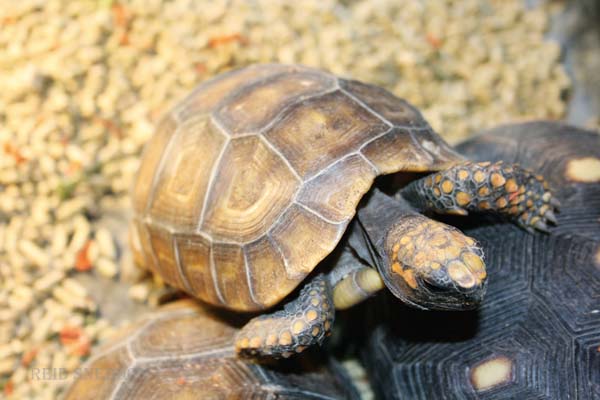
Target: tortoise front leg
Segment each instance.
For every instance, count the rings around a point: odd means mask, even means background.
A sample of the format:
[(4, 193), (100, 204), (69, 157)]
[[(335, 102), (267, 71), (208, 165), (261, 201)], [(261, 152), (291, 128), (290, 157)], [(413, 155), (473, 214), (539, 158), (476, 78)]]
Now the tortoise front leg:
[(505, 164), (501, 161), (493, 164), (488, 162), (478, 163), (469, 162), (457, 165), (413, 182), (402, 189), (401, 195), (418, 208), (444, 213), (467, 215), (469, 211), (478, 212), (492, 212), (503, 215), (529, 231), (533, 228), (543, 231), (548, 231), (548, 222), (556, 223), (554, 211), (559, 206), (559, 202), (553, 196), (543, 177), (523, 168), (516, 164)]
[(235, 344), (237, 353), (243, 357), (261, 357), (286, 358), (295, 353), (300, 353), (309, 346), (322, 343), (325, 337), (329, 335), (335, 314), (331, 286), (324, 274), (319, 274), (304, 286), (300, 292), (298, 298), (286, 304), (282, 310), (269, 314), (262, 315), (252, 319), (237, 334)]

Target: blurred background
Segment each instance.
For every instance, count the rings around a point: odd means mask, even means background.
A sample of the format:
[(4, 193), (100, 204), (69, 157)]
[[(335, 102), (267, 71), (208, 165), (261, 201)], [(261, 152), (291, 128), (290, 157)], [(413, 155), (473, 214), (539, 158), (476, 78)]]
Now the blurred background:
[(128, 189), (137, 168), (140, 152), (161, 115), (199, 83), (223, 71), (259, 62), (300, 63), (327, 69), (339, 75), (380, 85), (419, 107), (434, 128), (452, 144), (482, 129), (507, 122), (537, 119), (561, 119), (596, 130), (600, 125), (600, 30), (598, 1), (449, 0), (303, 1), (259, 0), (248, 1), (136, 0), (0, 0), (0, 397), (55, 399), (68, 381), (63, 376), (45, 377), (31, 373), (44, 368), (67, 375), (79, 367), (97, 344), (111, 335), (115, 328), (146, 309), (155, 307), (176, 294), (134, 266), (127, 248)]

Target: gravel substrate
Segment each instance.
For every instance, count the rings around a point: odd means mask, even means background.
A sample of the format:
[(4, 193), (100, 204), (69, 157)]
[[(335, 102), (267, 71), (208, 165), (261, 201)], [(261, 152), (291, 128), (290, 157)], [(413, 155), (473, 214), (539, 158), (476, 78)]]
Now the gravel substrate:
[(475, 130), (503, 122), (532, 118), (561, 118), (565, 111), (564, 94), (570, 83), (558, 62), (559, 46), (543, 39), (550, 12), (548, 7), (525, 11), (521, 1), (507, 0), (488, 1), (394, 0), (360, 1), (246, 1), (136, 0), (125, 2), (78, 0), (0, 0), (0, 386), (5, 396), (16, 398), (54, 399), (64, 387), (65, 379), (45, 379), (34, 372), (48, 367), (71, 372), (88, 356), (91, 346), (112, 334), (113, 326), (98, 310), (103, 308), (79, 278), (83, 274), (127, 284), (130, 297), (143, 303), (157, 304), (165, 290), (134, 267), (119, 233), (98, 222), (110, 211), (129, 208), (127, 193), (138, 164), (139, 154), (160, 115), (199, 82), (225, 70), (257, 62), (275, 61), (323, 67), (337, 74), (384, 86), (420, 107), (433, 126), (452, 142)]

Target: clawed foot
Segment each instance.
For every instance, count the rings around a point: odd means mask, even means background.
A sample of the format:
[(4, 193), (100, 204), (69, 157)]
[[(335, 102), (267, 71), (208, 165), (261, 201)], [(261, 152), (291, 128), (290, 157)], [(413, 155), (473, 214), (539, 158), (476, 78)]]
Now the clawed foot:
[(406, 188), (407, 196), (420, 197), (420, 203), (423, 207), (437, 212), (467, 215), (469, 211), (486, 212), (493, 212), (506, 216), (531, 233), (536, 230), (547, 232), (549, 224), (556, 224), (555, 212), (561, 204), (553, 195), (547, 183), (542, 176), (534, 174), (516, 164), (505, 165), (501, 161), (493, 164), (488, 162), (477, 163), (467, 162), (429, 176), (413, 183)]

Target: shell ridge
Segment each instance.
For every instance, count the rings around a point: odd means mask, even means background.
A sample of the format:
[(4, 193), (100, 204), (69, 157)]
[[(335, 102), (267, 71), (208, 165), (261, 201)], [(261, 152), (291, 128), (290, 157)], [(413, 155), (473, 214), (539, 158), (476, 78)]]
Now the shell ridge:
[(248, 261), (248, 255), (247, 257), (246, 246), (242, 247), (242, 252), (244, 260), (244, 266), (246, 279), (248, 287), (249, 294), (252, 301), (255, 304), (262, 307), (262, 305), (256, 298), (252, 281), (251, 273), (250, 268)]
[(210, 245), (210, 269), (213, 286), (215, 290), (217, 297), (221, 304), (227, 304), (219, 286), (218, 279), (218, 273), (215, 262), (214, 257), (213, 242)]
[(196, 231), (201, 231), (205, 216), (206, 210), (208, 208), (208, 204), (211, 192), (223, 158), (229, 145), (231, 141), (231, 137), (223, 131), (223, 129), (220, 125), (216, 124), (211, 116), (211, 120), (220, 131), (226, 134), (226, 140), (222, 147), (218, 156), (212, 168), (210, 176), (206, 190), (206, 194), (203, 200), (203, 203)]

